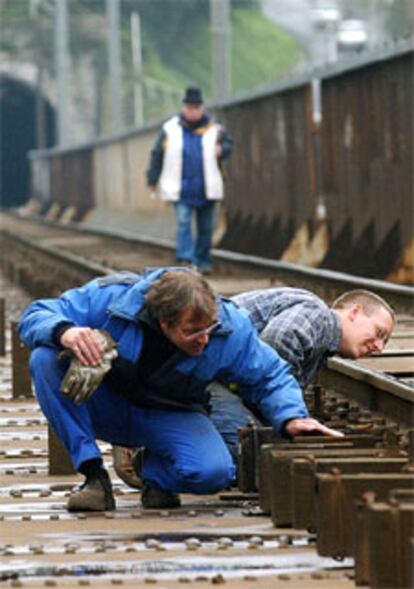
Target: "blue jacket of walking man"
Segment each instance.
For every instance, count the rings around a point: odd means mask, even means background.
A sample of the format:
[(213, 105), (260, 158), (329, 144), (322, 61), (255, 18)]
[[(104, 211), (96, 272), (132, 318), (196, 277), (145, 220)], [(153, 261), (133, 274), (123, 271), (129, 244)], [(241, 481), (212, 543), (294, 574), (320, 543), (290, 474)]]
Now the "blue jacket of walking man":
[[(212, 266), (211, 250), (215, 211), (215, 203), (223, 199), (224, 191), (221, 162), (230, 156), (232, 145), (232, 139), (223, 127), (219, 124), (205, 111), (201, 89), (194, 87), (190, 87), (186, 89), (180, 114), (174, 116), (165, 122), (161, 132), (151, 152), (150, 163), (147, 173), (147, 183), (151, 191), (155, 191), (157, 185), (161, 199), (173, 204), (177, 223), (176, 242), (176, 257), (179, 262), (194, 265), (204, 274), (210, 273)], [(197, 232), (195, 241), (193, 237), (192, 228), (193, 211), (195, 215)]]
[[(207, 494), (222, 490), (232, 482), (235, 472), (232, 457), (210, 418), (208, 384), (217, 378), (224, 382), (240, 382), (240, 394), (251, 404), (257, 406), (276, 430), (292, 435), (309, 430), (323, 431), (324, 426), (309, 417), (299, 385), (291, 374), (288, 364), (269, 346), (261, 341), (247, 315), (232, 302), (216, 296), (203, 276), (193, 270), (172, 267), (148, 271), (142, 274), (120, 273), (93, 280), (81, 287), (67, 291), (58, 298), (35, 301), (25, 311), (20, 323), (20, 333), (24, 342), (32, 349), (31, 368), (38, 400), (49, 423), (70, 454), (75, 469), (86, 477), (85, 484), (69, 498), (68, 507), (70, 511), (111, 509), (115, 507), (110, 479), (104, 467), (97, 439), (121, 446), (146, 447), (141, 475), (144, 485), (141, 499), (144, 507), (173, 507), (179, 505), (179, 493)], [(116, 344), (118, 357), (108, 364), (106, 373), (93, 394), (82, 398), (90, 383), (90, 373), (101, 369), (103, 352), (101, 336), (104, 332)], [(75, 362), (77, 366), (72, 375), (75, 395), (68, 395), (63, 385)], [(63, 349), (72, 354), (72, 361), (61, 357)]]

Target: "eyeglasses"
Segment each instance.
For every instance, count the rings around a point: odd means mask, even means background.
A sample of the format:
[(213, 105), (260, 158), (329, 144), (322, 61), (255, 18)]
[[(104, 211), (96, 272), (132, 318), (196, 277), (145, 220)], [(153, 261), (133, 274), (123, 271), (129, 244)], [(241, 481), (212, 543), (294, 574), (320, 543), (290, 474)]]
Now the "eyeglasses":
[(209, 335), (220, 325), (220, 321), (214, 321), (209, 327), (190, 333), (189, 334), (184, 332), (181, 328), (178, 328), (184, 338), (188, 340), (194, 340), (200, 337), (201, 336)]

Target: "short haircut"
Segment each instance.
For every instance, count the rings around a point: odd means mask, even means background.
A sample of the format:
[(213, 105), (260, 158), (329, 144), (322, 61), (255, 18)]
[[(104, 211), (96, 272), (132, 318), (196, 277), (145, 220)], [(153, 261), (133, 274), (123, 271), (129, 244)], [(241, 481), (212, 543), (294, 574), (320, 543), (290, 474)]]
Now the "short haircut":
[(182, 271), (169, 271), (165, 273), (151, 285), (146, 296), (146, 306), (158, 321), (164, 321), (171, 325), (175, 323), (183, 311), (191, 308), (194, 312), (194, 320), (200, 320), (206, 318), (216, 319), (217, 310), (217, 303), (215, 294), (212, 288), (202, 275), (195, 271), (191, 270), (184, 270)]
[(334, 309), (346, 309), (356, 304), (360, 304), (366, 316), (370, 316), (381, 307), (384, 308), (391, 316), (394, 323), (395, 319), (395, 313), (391, 306), (380, 296), (370, 291), (361, 289), (354, 290), (348, 291), (341, 295), (333, 302), (332, 307)]

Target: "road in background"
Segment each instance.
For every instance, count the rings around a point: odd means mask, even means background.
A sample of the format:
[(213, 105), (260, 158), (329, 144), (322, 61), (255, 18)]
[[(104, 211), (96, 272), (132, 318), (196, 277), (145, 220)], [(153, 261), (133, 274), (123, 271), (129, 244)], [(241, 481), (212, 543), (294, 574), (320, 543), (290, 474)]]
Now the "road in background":
[(363, 11), (357, 3), (347, 2), (344, 9), (343, 3), (337, 0), (327, 0), (323, 3), (318, 3), (314, 0), (260, 0), (261, 5), (264, 15), (294, 36), (304, 49), (305, 56), (296, 69), (296, 71), (304, 71), (310, 68), (317, 68), (341, 59), (349, 55), (349, 51), (344, 52), (338, 51), (336, 40), (337, 34), (337, 25), (332, 23), (322, 27), (317, 27), (314, 18), (314, 9), (319, 6), (337, 8), (341, 13), (343, 19), (355, 18), (363, 20), (366, 26), (368, 38), (367, 47), (372, 48), (381, 44), (388, 40), (386, 29), (386, 10), (376, 9), (374, 3), (368, 3)]

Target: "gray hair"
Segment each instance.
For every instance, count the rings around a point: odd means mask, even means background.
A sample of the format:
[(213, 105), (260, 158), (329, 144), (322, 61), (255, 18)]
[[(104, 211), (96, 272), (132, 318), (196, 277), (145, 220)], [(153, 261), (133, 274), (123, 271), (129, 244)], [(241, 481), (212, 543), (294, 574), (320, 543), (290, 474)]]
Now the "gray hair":
[(186, 309), (193, 309), (195, 320), (200, 320), (206, 318), (215, 319), (217, 311), (217, 303), (215, 294), (212, 288), (202, 275), (195, 271), (189, 270), (187, 271), (171, 271), (165, 273), (151, 285), (145, 298), (147, 307), (153, 315), (159, 321), (164, 321), (171, 325), (175, 323), (181, 314)]
[(357, 289), (355, 290), (347, 291), (341, 295), (333, 302), (332, 307), (334, 309), (346, 309), (356, 304), (360, 304), (366, 316), (370, 316), (381, 307), (387, 311), (391, 316), (394, 323), (395, 321), (395, 313), (391, 306), (380, 296), (370, 291), (362, 289)]

